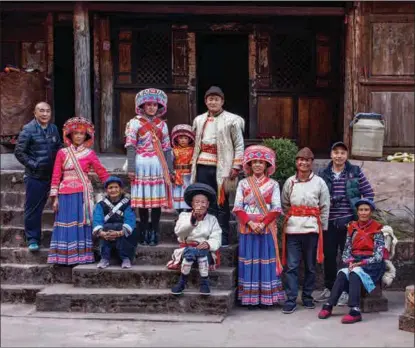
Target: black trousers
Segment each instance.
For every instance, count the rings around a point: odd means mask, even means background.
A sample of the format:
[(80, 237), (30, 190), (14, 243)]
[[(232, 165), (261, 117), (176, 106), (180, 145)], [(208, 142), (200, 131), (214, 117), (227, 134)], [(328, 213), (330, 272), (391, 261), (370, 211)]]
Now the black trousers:
[(359, 277), (356, 273), (351, 272), (349, 275), (349, 280), (343, 272), (340, 272), (337, 277), (333, 286), (330, 297), (327, 303), (333, 306), (336, 306), (339, 299), (343, 291), (349, 292), (349, 296), (348, 305), (350, 307), (360, 307), (360, 303), (362, 287), (362, 283)]
[(352, 215), (351, 217), (341, 218), (330, 220), (329, 221), (328, 231), (324, 231), (323, 237), (324, 259), (324, 275), (325, 287), (332, 291), (334, 283), (336, 279), (338, 269), (337, 264), (337, 258), (339, 248), (340, 250), (340, 255), (342, 255), (344, 250), (347, 233), (347, 224), (353, 219)]
[[(230, 212), (228, 196), (225, 194), (225, 201), (223, 205), (220, 206), (216, 203), (211, 205), (208, 211), (211, 214), (217, 217), (220, 226), (222, 230), (222, 245), (229, 245), (229, 228)], [(217, 192), (218, 187), (217, 183), (216, 174), (216, 170), (217, 170), (215, 166), (197, 165), (196, 182), (202, 183), (206, 184), (210, 186)]]

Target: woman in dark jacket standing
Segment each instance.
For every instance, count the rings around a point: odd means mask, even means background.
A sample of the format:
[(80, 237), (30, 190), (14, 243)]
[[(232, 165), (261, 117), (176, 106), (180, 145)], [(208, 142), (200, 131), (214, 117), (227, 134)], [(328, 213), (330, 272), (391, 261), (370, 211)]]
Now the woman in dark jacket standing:
[(17, 159), (25, 168), (24, 182), (26, 191), (25, 212), (24, 222), (26, 238), (28, 245), (30, 251), (38, 251), (41, 235), (41, 219), (44, 207), (49, 195), (51, 179), (53, 167), (57, 152), (62, 146), (61, 140), (56, 126), (50, 123), (51, 117), (51, 106), (45, 102), (40, 102), (35, 107), (34, 113), (35, 119), (25, 125), (19, 135), (15, 150), (15, 155)]

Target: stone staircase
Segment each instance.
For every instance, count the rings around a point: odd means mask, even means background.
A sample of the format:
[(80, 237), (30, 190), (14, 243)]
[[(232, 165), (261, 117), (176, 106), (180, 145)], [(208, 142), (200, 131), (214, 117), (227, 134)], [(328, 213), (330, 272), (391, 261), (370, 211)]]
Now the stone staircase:
[[(25, 197), (22, 171), (1, 171), (1, 209), (0, 213), (1, 257), (0, 273), (2, 302), (12, 302), (35, 303), (37, 311), (50, 311), (107, 313), (156, 313), (175, 314), (184, 313), (226, 315), (234, 305), (236, 284), (237, 236), (235, 222), (231, 222), (231, 246), (221, 249), (221, 268), (210, 273), (212, 295), (208, 297), (199, 295), (199, 277), (197, 269), (193, 269), (184, 296), (176, 297), (170, 294), (170, 288), (179, 279), (179, 272), (168, 270), (165, 266), (177, 244), (174, 232), (174, 215), (163, 213), (161, 224), (160, 244), (154, 247), (138, 245), (132, 269), (121, 269), (119, 265), (112, 264), (109, 268), (102, 270), (96, 269), (96, 264), (82, 265), (73, 267), (50, 265), (46, 263), (49, 244), (51, 238), (54, 215), (48, 202), (43, 215), (43, 228), (40, 252), (30, 253), (26, 247), (23, 227), (24, 215), (23, 209)], [(97, 183), (97, 177), (91, 176), (96, 192), (102, 191), (102, 185)]]

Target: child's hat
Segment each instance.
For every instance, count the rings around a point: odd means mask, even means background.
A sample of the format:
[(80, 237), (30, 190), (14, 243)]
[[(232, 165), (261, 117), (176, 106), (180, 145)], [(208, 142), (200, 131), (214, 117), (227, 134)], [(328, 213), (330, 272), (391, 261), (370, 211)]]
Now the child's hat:
[(172, 137), (172, 142), (173, 146), (178, 145), (177, 141), (179, 136), (187, 136), (190, 140), (190, 144), (194, 143), (195, 139), (195, 134), (193, 131), (191, 126), (186, 124), (177, 124), (172, 130), (171, 139)]

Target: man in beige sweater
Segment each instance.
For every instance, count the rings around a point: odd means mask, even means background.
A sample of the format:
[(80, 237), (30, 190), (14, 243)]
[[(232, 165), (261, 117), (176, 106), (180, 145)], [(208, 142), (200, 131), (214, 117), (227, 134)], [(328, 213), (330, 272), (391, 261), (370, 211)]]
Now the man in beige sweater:
[(283, 234), (283, 263), (286, 267), (286, 288), (287, 300), (284, 305), (283, 312), (287, 314), (292, 313), (296, 310), (296, 302), (298, 294), (298, 270), (302, 256), (304, 259), (304, 282), (302, 294), (302, 302), (304, 307), (308, 309), (315, 308), (312, 295), (315, 283), (315, 277), (316, 261), (323, 263), (323, 230), (327, 230), (330, 205), (330, 196), (328, 188), (324, 180), (312, 172), (312, 164), (315, 156), (309, 148), (302, 148), (296, 156), (296, 163), (297, 173), (286, 181), (284, 185), (281, 198), (285, 219)]

